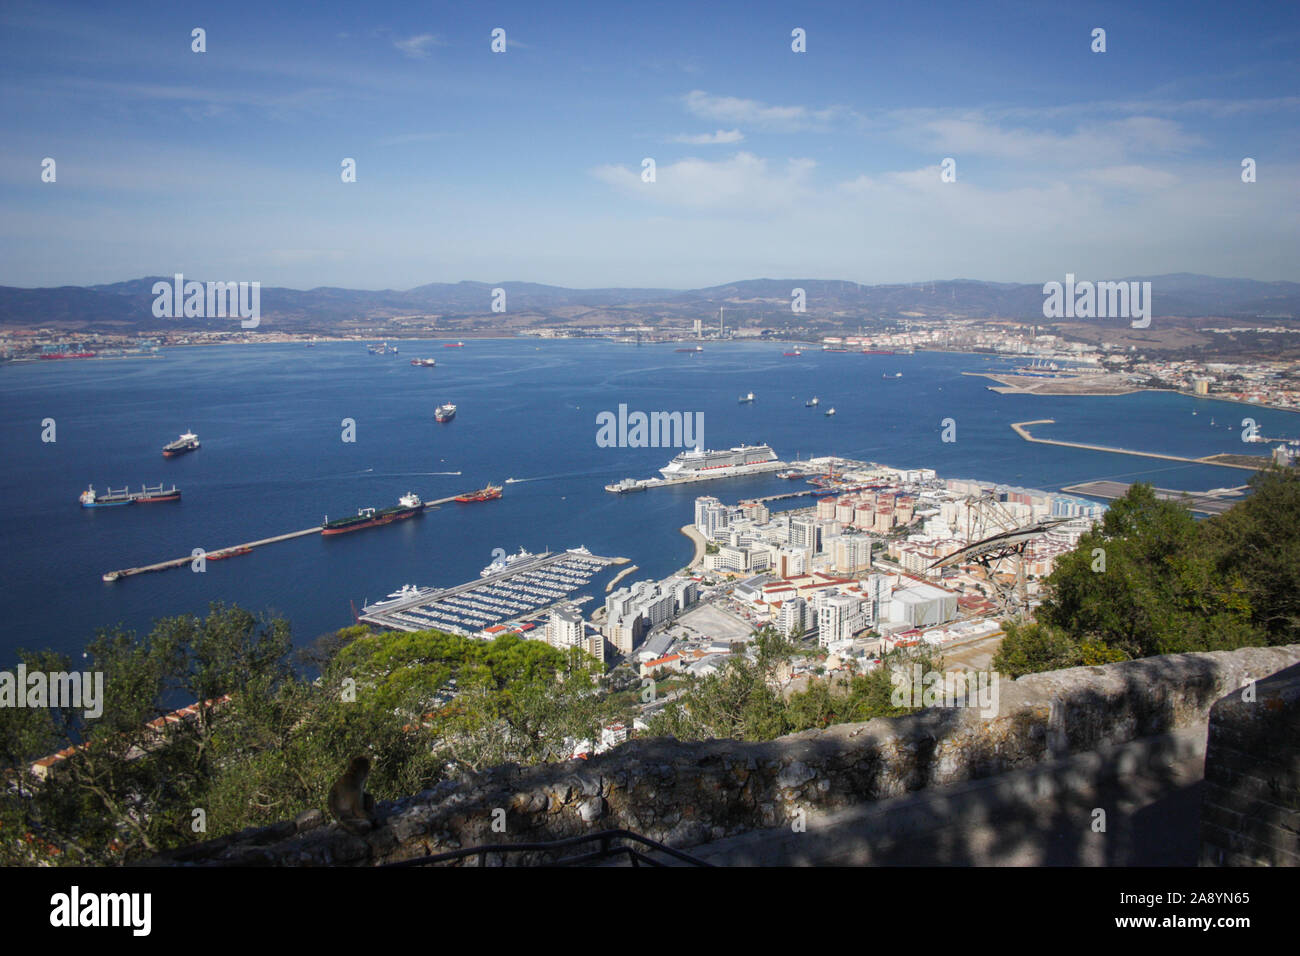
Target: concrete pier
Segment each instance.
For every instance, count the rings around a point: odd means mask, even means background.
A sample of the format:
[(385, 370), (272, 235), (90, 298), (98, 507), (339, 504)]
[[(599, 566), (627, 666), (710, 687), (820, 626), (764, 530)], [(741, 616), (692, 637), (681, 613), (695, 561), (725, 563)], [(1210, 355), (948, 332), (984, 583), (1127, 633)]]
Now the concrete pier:
[(1114, 447), (1074, 442), (1036, 438), (1029, 433), (1028, 426), (1040, 424), (1053, 424), (1056, 420), (1045, 419), (1010, 424), (1011, 428), (1023, 439), (1029, 442), (1150, 458), (1221, 467), (1227, 467), (1253, 471), (1257, 471), (1264, 466), (1262, 461), (1259, 466), (1233, 463), (1214, 459), (1218, 456), (1209, 456), (1201, 458), (1192, 458), (1158, 453), (1144, 452)]
[[(191, 563), (194, 559), (193, 554), (184, 557), (172, 559), (148, 565), (106, 572), (102, 576), (102, 580), (109, 582), (140, 574), (182, 567)], [(206, 550), (205, 556), (210, 556), (217, 553), (245, 548), (255, 548), (318, 533), (323, 529), (321, 525), (240, 544)], [(441, 505), (455, 500), (455, 495), (423, 503), (424, 512), (437, 509)]]

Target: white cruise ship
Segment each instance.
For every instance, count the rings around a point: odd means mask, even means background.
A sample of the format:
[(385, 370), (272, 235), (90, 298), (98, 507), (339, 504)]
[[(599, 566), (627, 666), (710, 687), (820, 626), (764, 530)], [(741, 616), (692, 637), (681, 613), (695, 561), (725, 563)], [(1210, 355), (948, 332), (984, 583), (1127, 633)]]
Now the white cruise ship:
[(712, 473), (718, 470), (738, 468), (749, 465), (762, 464), (777, 460), (775, 453), (768, 445), (742, 446), (724, 450), (707, 450), (695, 449), (682, 452), (659, 472), (666, 478), (687, 477), (706, 472)]

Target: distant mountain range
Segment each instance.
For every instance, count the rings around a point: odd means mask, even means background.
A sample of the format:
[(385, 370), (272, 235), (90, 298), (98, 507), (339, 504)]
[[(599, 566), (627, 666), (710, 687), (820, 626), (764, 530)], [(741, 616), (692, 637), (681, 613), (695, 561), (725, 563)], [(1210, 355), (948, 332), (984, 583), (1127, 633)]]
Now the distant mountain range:
[[(306, 290), (275, 287), (261, 288), (262, 328), (321, 332), (387, 324), (404, 317), (437, 317), (437, 324), (453, 328), (516, 328), (538, 325), (676, 324), (700, 318), (711, 326), (722, 308), (728, 324), (773, 326), (849, 325), (871, 321), (956, 315), (973, 318), (1042, 319), (1043, 285), (954, 280), (901, 285), (863, 285), (847, 280), (799, 279), (753, 279), (694, 290), (621, 288), (575, 289), (521, 282), (429, 284), (402, 291), (372, 291), (325, 287)], [(152, 312), (154, 282), (171, 282), (171, 276), (141, 278), (107, 285), (36, 288), (0, 287), (0, 325), (111, 331), (230, 327), (231, 319), (156, 319)], [(1300, 320), (1300, 283), (1255, 281), (1183, 273), (1129, 278), (1125, 281), (1151, 281), (1154, 316), (1286, 321)], [(793, 288), (805, 289), (806, 313), (793, 313), (789, 305)], [(505, 289), (507, 312), (492, 313), (493, 289)]]

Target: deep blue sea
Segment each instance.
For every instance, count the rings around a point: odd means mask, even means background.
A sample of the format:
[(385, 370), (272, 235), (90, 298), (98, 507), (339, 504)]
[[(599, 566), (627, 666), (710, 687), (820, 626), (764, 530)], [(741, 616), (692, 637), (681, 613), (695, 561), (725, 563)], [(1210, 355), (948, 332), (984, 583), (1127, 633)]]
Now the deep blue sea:
[[(618, 477), (652, 477), (676, 449), (597, 447), (596, 414), (607, 410), (703, 412), (707, 447), (767, 441), (783, 459), (833, 454), (1050, 490), (1089, 479), (1150, 480), (1163, 487), (1199, 490), (1244, 484), (1249, 472), (1024, 443), (1007, 424), (1050, 417), (1058, 424), (1034, 427), (1034, 435), (1189, 456), (1260, 450), (1239, 441), (1242, 418), (1253, 417), (1267, 437), (1300, 435), (1300, 415), (1161, 393), (1111, 397), (1001, 396), (964, 371), (1009, 368), (1008, 360), (938, 353), (886, 357), (814, 351), (787, 358), (780, 343), (708, 344), (702, 354), (677, 354), (671, 345), (636, 346), (593, 340), (473, 340), (460, 350), (404, 340), (399, 356), (371, 356), (360, 343), (278, 344), (170, 349), (159, 358), (39, 363), (1, 367), (0, 473), (0, 668), (12, 666), (15, 647), (79, 651), (99, 627), (120, 624), (143, 633), (158, 616), (203, 612), (214, 599), (288, 617), (299, 645), (352, 622), (352, 606), (382, 598), (403, 584), (449, 585), (476, 577), (495, 550), (588, 547), (597, 554), (629, 556), (646, 576), (665, 576), (689, 560), (692, 545), (677, 530), (692, 520), (694, 497), (712, 493), (725, 500), (792, 489), (772, 474), (616, 497), (602, 487)], [(101, 574), (308, 527), (366, 506), (386, 507), (409, 489), (429, 500), (515, 478), (497, 502), (449, 505), (404, 523), (328, 538), (316, 535), (264, 547), (193, 573), (188, 567), (104, 583)], [(91, 482), (98, 489), (161, 483), (180, 485), (182, 503), (83, 510), (77, 497)], [(166, 461), (160, 447), (188, 428), (201, 437), (199, 451)], [(446, 400), (460, 406), (453, 423), (435, 424), (432, 410)], [(803, 405), (813, 394), (838, 411), (832, 419)], [(957, 442), (941, 443), (941, 420), (955, 419)], [(57, 442), (41, 442), (45, 418), (56, 420)], [(356, 442), (341, 441), (345, 417), (356, 420)], [(436, 357), (436, 369), (411, 367), (411, 357)], [(741, 406), (736, 397), (751, 390), (757, 401)], [(612, 571), (593, 584), (599, 597)]]

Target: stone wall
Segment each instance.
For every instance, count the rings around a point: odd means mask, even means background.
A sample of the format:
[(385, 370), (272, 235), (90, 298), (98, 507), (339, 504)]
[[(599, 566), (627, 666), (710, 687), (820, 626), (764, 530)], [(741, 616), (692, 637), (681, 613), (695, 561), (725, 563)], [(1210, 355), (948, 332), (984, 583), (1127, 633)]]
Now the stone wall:
[[(969, 780), (990, 777), (1065, 757), (1206, 723), (1211, 706), (1233, 690), (1300, 662), (1300, 644), (1287, 647), (1176, 655), (1033, 675), (1000, 683), (997, 715), (987, 718), (968, 708), (934, 708), (905, 717), (839, 725), (758, 744), (726, 740), (690, 743), (667, 739), (636, 739), (592, 759), (525, 767), (506, 765), (450, 782), (407, 798), (380, 804), (377, 828), (364, 838), (349, 834), (314, 811), (292, 821), (171, 852), (154, 862), (165, 865), (376, 865), (480, 844), (547, 841), (607, 828), (625, 828), (681, 849), (792, 821), (802, 812), (823, 812)], [(494, 830), (493, 821), (505, 820), (505, 832)]]
[(1300, 865), (1300, 666), (1293, 666), (1257, 683), (1252, 692), (1236, 690), (1214, 704), (1210, 712), (1201, 821), (1201, 865)]

